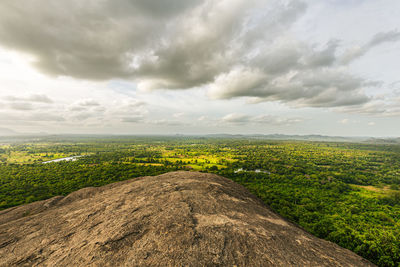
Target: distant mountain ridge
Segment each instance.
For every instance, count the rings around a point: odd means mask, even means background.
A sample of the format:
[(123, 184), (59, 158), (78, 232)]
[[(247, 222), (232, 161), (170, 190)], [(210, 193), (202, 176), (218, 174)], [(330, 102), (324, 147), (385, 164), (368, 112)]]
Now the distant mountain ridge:
[(185, 139), (194, 138), (217, 138), (234, 139), (263, 140), (302, 141), (325, 142), (350, 142), (361, 143), (384, 144), (400, 144), (400, 137), (394, 137), (378, 138), (365, 136), (355, 137), (338, 136), (314, 135), (296, 135), (274, 134), (217, 134), (195, 135), (186, 135), (182, 134), (170, 135), (126, 135), (94, 134), (56, 134), (38, 133), (34, 134), (30, 133), (19, 133), (9, 129), (4, 128), (0, 128), (0, 141), (6, 140), (7, 141), (13, 141), (14, 137), (16, 141), (35, 141), (42, 140), (40, 141), (53, 140), (68, 140), (73, 141), (74, 139), (85, 138), (89, 138), (93, 139), (98, 138), (104, 138), (108, 139), (113, 138), (141, 138), (145, 137), (158, 138), (187, 138)]
[(312, 135), (296, 135), (274, 134), (251, 134), (247, 135), (237, 134), (210, 134), (205, 137), (218, 138), (247, 138), (252, 139), (275, 140), (288, 140), (311, 141), (325, 141), (348, 142), (363, 142), (368, 141), (372, 137), (348, 137), (338, 136)]
[(366, 141), (370, 143), (383, 144), (400, 144), (400, 138), (395, 138), (395, 137), (393, 138), (371, 138)]

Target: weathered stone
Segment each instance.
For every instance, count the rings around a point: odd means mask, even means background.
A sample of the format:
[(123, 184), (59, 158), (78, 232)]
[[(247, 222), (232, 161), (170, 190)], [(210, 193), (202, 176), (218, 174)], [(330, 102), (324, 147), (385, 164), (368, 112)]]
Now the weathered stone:
[(97, 188), (84, 188), (65, 197), (58, 197), (5, 210), (0, 212), (0, 266), (7, 266), (199, 266), (374, 266), (372, 264), (353, 253), (334, 244), (317, 238), (281, 217), (273, 212), (243, 187), (228, 179), (216, 175), (192, 172), (175, 172), (153, 177), (142, 177)]

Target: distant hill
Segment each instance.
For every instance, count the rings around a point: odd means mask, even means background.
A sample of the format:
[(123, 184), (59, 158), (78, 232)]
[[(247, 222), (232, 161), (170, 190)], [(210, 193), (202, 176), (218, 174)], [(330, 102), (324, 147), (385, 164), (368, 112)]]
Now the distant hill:
[(112, 184), (97, 188), (84, 188), (65, 197), (55, 197), (51, 199), (8, 209), (0, 212), (0, 266), (180, 266), (375, 266), (357, 255), (330, 242), (319, 239), (301, 229), (273, 212), (243, 187), (226, 178), (211, 174), (191, 172), (175, 172), (153, 177), (144, 177)]
[(400, 138), (383, 138), (361, 137), (326, 136), (324, 135), (296, 135), (274, 134), (270, 134), (266, 135), (262, 134), (253, 134), (249, 135), (243, 134), (219, 134), (197, 135), (185, 135), (181, 134), (173, 135), (121, 135), (91, 134), (49, 134), (44, 132), (42, 133), (19, 133), (9, 129), (4, 128), (0, 128), (0, 141), (5, 142), (25, 142), (40, 141), (44, 142), (49, 141), (71, 141), (95, 139), (121, 139), (144, 138), (155, 138), (153, 139), (161, 138), (202, 139), (206, 138), (225, 139), (261, 140), (298, 141), (329, 142), (348, 142), (359, 143), (382, 144), (400, 144)]
[(269, 134), (265, 135), (261, 134), (248, 135), (232, 134), (210, 134), (205, 137), (218, 138), (237, 138), (239, 139), (244, 138), (251, 139), (274, 140), (288, 140), (311, 141), (319, 141), (324, 142), (322, 141), (341, 142), (364, 142), (370, 139), (370, 137), (349, 137), (335, 136), (313, 135), (296, 135), (274, 134)]
[(371, 138), (367, 140), (368, 143), (385, 144), (400, 144), (400, 138)]

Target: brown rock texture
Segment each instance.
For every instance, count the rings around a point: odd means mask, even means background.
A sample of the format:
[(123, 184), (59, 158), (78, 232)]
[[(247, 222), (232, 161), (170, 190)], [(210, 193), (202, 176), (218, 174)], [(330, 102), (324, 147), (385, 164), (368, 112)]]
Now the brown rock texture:
[(65, 197), (58, 197), (5, 210), (0, 212), (0, 266), (375, 266), (353, 253), (334, 244), (317, 238), (279, 216), (273, 212), (243, 187), (226, 178), (211, 174), (192, 172), (173, 172), (153, 177), (142, 177), (97, 188), (86, 188), (75, 192)]

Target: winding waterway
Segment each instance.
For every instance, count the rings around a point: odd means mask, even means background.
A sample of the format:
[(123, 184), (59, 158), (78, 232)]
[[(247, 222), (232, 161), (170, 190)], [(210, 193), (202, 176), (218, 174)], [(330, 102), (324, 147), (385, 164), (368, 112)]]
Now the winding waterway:
[(78, 160), (76, 159), (84, 156), (70, 156), (72, 157), (68, 157), (56, 159), (48, 161), (41, 162), (44, 164), (55, 162), (66, 161), (73, 161)]

